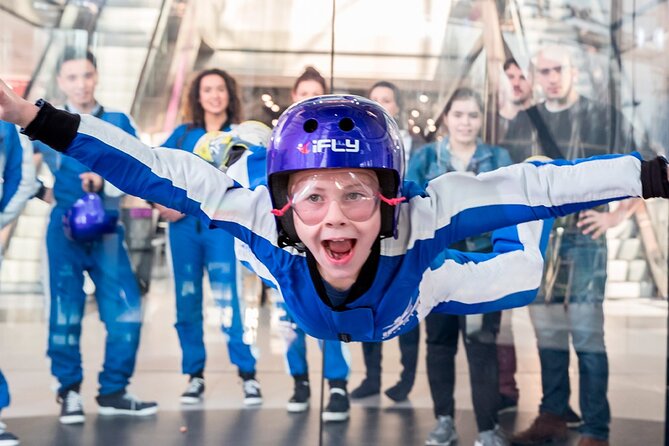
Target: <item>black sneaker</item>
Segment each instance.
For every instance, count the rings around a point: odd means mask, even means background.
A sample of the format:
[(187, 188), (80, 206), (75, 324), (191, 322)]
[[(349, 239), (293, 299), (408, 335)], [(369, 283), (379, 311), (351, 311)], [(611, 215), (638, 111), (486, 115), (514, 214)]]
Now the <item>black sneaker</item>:
[(568, 428), (573, 429), (577, 429), (583, 425), (584, 423), (580, 416), (569, 406), (566, 413), (563, 417), (565, 420)]
[(309, 381), (305, 379), (297, 379), (296, 377), (295, 382), (294, 393), (287, 404), (287, 412), (294, 413), (303, 412), (307, 410), (309, 406), (310, 390)]
[(59, 420), (61, 424), (79, 424), (84, 423), (85, 419), (81, 396), (76, 390), (69, 390), (64, 393), (58, 395), (57, 402), (61, 404), (61, 410)]
[(500, 414), (513, 412), (517, 412), (518, 406), (517, 399), (515, 399), (505, 395), (500, 395), (500, 402), (497, 413)]
[(0, 446), (16, 446), (20, 444), (18, 437), (11, 433), (5, 430), (6, 426), (4, 423), (0, 422)]
[(99, 405), (99, 415), (120, 415), (143, 416), (154, 415), (157, 411), (157, 402), (143, 402), (139, 400), (134, 396), (123, 390), (112, 394), (96, 396), (96, 400)]
[(253, 379), (247, 379), (243, 381), (244, 401), (244, 406), (254, 406), (262, 404), (263, 401), (260, 388), (260, 385), (257, 380)]
[(189, 382), (187, 389), (181, 394), (180, 400), (182, 404), (196, 404), (202, 401), (205, 389), (205, 383), (203, 378), (197, 377), (192, 377)]
[(393, 386), (385, 390), (385, 395), (395, 402), (402, 402), (408, 400), (408, 395), (411, 389), (411, 387), (401, 380)]
[(379, 380), (373, 380), (365, 378), (357, 388), (355, 388), (350, 394), (351, 399), (358, 399), (365, 398), (371, 396), (378, 395), (380, 392), (380, 384)]
[(331, 386), (330, 391), (330, 400), (323, 413), (322, 416), (323, 421), (327, 422), (334, 421), (346, 421), (349, 417), (350, 404), (347, 392), (345, 388)]

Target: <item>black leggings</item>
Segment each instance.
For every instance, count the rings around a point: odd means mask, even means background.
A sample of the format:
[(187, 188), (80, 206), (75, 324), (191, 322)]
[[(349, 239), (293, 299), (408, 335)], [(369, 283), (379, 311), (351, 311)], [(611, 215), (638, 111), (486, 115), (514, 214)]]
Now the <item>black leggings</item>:
[[(410, 391), (415, 380), (418, 356), (418, 347), (420, 336), (420, 325), (415, 328), (399, 336), (399, 343), (401, 355), (401, 363), (403, 367), (400, 378), (401, 381), (406, 387), (407, 392)], [(382, 342), (367, 342), (362, 345), (364, 360), (366, 368), (366, 378), (380, 386), (382, 353)]]
[(435, 416), (446, 415), (454, 416), (455, 408), (454, 394), (455, 378), (455, 356), (457, 352), (459, 332), (463, 334), (465, 348), (469, 364), (470, 377), (473, 405), (479, 432), (493, 429), (498, 421), (497, 412), (499, 405), (498, 371), (496, 339), (499, 328), (501, 313), (497, 312), (483, 315), (480, 327), (467, 333), (466, 321), (468, 317), (446, 314), (429, 314), (426, 319), (427, 343), (427, 373), (434, 406)]

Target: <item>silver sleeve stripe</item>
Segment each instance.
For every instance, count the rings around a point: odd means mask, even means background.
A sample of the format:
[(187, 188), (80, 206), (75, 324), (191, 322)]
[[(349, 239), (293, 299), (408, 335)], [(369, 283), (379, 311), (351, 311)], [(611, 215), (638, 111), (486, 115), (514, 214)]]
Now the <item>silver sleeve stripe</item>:
[[(186, 192), (188, 198), (198, 203), (201, 210), (212, 220), (236, 223), (275, 244), (277, 238), (274, 217), (270, 214), (271, 204), (266, 188), (260, 187), (254, 191), (243, 189), (230, 189), (234, 183), (232, 179), (197, 156), (184, 151), (164, 148), (151, 148), (140, 141), (117, 128), (87, 115), (82, 115), (78, 133), (97, 139), (106, 145), (131, 157), (150, 169), (151, 173), (159, 178), (168, 180), (174, 187)], [(267, 209), (266, 213), (257, 210)]]
[(539, 247), (544, 221), (536, 221), (516, 226), (519, 239), (525, 249), (502, 253), (489, 260), (477, 263), (471, 262), (463, 264), (448, 259), (439, 269), (425, 271), (419, 290), (417, 313), (420, 320), (439, 304), (448, 301), (455, 301), (467, 304), (480, 304), (497, 300), (521, 291), (535, 290), (540, 286), (543, 270), (543, 258)]

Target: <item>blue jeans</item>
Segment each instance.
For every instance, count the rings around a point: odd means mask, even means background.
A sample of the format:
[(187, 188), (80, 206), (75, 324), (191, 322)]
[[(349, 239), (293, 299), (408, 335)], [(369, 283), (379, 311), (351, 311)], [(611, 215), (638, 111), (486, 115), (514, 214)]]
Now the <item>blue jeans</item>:
[[(564, 232), (559, 244), (551, 243), (546, 256), (548, 269), (552, 258), (554, 267), (558, 265), (555, 283), (551, 291), (540, 293), (537, 304), (530, 306), (530, 313), (537, 337), (541, 367), (543, 396), (540, 407), (540, 413), (550, 413), (561, 416), (565, 414), (569, 405), (570, 387), (568, 370), (569, 366), (569, 335), (579, 361), (579, 403), (584, 423), (580, 432), (597, 439), (606, 440), (609, 434), (610, 412), (607, 396), (609, 370), (604, 338), (604, 321), (603, 304), (606, 275), (606, 243), (604, 239), (593, 241), (586, 235)], [(558, 249), (559, 257), (552, 257), (551, 247)]]

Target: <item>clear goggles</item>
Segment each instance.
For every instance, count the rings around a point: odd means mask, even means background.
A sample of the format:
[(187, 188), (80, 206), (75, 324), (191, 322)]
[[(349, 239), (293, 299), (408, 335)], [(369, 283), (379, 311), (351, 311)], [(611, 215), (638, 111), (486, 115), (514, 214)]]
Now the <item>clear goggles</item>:
[(370, 219), (378, 208), (381, 201), (393, 206), (400, 203), (404, 198), (386, 198), (380, 192), (376, 175), (372, 172), (359, 172), (343, 171), (309, 174), (299, 178), (289, 186), (288, 203), (281, 209), (275, 209), (271, 212), (277, 216), (283, 216), (291, 208), (301, 221), (308, 226), (313, 226), (324, 221), (330, 209), (332, 202), (336, 202), (342, 214), (351, 221), (360, 222)]

